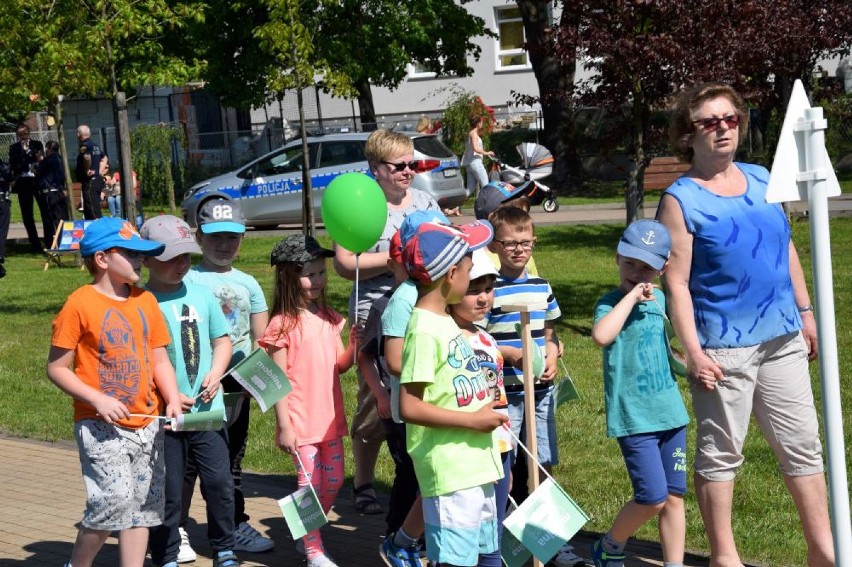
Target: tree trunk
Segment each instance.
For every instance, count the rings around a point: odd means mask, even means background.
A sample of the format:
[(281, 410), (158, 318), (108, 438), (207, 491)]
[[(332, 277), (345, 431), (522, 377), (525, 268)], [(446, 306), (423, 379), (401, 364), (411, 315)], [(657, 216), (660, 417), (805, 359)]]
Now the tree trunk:
[[(137, 212), (132, 171), (131, 152), (126, 100), (124, 92), (115, 92), (114, 107), (120, 159), (119, 163), (121, 170), (121, 185), (122, 205), (126, 218), (134, 224), (137, 217)], [(176, 207), (173, 188), (167, 191), (170, 210), (175, 213)]]
[(637, 87), (632, 106), (631, 117), (632, 143), (633, 143), (632, 154), (633, 158), (625, 190), (626, 220), (627, 225), (636, 220), (644, 218), (644, 188), (643, 177), (649, 158), (645, 151), (645, 135), (648, 130), (650, 119), (650, 111), (646, 107), (640, 88)]
[(297, 95), (298, 107), (302, 148), (302, 227), (304, 235), (314, 236), (315, 228), (315, 223), (313, 207), (312, 182), (311, 178), (309, 148), (307, 142), (307, 137), (304, 113), (303, 88), (297, 88)]
[(564, 194), (571, 194), (584, 177), (582, 163), (577, 149), (574, 110), (571, 98), (573, 92), (576, 63), (573, 57), (570, 62), (561, 60), (554, 55), (552, 38), (553, 26), (549, 9), (550, 2), (543, 0), (517, 0), (517, 4), (521, 12), (525, 30), (530, 61), (539, 87), (539, 101), (541, 105), (544, 125), (543, 144), (553, 153), (555, 160), (554, 169), (555, 187)]
[(365, 132), (375, 131), (378, 127), (370, 84), (367, 79), (360, 79), (356, 81), (356, 86), (358, 93), (358, 100), (360, 111), (361, 129)]

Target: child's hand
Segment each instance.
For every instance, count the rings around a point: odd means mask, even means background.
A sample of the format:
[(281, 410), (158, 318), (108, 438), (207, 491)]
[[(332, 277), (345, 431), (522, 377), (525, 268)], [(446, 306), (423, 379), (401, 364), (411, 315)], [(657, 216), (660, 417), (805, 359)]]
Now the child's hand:
[(544, 361), (544, 368), (540, 377), (541, 382), (552, 381), (556, 377), (557, 371), (557, 358), (554, 356), (547, 356)]
[(364, 334), (365, 328), (363, 324), (357, 324), (350, 326), (349, 338), (348, 340), (349, 346), (363, 344), (364, 340)]
[(178, 418), (183, 412), (182, 409), (182, 402), (173, 402), (166, 405), (165, 413), (166, 417), (174, 419)]
[(199, 393), (199, 396), (202, 402), (208, 403), (214, 399), (219, 389), (221, 380), (221, 376), (216, 376), (211, 374), (207, 374), (202, 383), (202, 387)]
[(291, 428), (283, 429), (277, 426), (276, 431), (276, 435), (275, 442), (277, 447), (281, 450), (291, 455), (295, 455), (297, 450), (297, 441), (295, 433)]
[(101, 394), (95, 402), (94, 407), (98, 414), (103, 418), (105, 422), (111, 424), (119, 420), (128, 418), (130, 413), (125, 405), (120, 401), (105, 394)]
[(190, 411), (195, 404), (196, 399), (185, 395), (183, 393), (179, 393), (179, 405), (183, 413)]
[(722, 369), (713, 359), (702, 353), (698, 358), (687, 359), (687, 375), (706, 390), (711, 391), (715, 389), (717, 382), (724, 380), (724, 374)]
[(653, 290), (656, 286), (650, 283), (640, 283), (635, 286), (631, 292), (634, 298), (637, 303), (644, 301), (649, 301), (654, 300)]
[(470, 415), (469, 429), (486, 433), (494, 431), (497, 427), (501, 427), (503, 424), (508, 422), (508, 416), (502, 413), (497, 412), (493, 409), (497, 403), (493, 401)]
[(392, 417), (390, 402), (390, 396), (384, 388), (379, 395), (374, 396), (376, 400), (377, 410), (379, 416), (383, 419), (391, 419)]

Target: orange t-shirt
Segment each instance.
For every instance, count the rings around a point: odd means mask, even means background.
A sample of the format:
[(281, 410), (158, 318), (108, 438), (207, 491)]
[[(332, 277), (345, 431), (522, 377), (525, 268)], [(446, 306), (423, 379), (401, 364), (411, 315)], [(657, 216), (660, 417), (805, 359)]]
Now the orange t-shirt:
[[(91, 285), (86, 285), (73, 292), (53, 322), (52, 346), (74, 351), (73, 371), (83, 382), (126, 404), (130, 413), (159, 416), (161, 401), (153, 381), (152, 350), (170, 344), (170, 334), (153, 293), (132, 286), (130, 296), (124, 301), (111, 298), (99, 292)], [(74, 399), (74, 421), (98, 417), (94, 407), (87, 403)], [(146, 418), (134, 417), (118, 421), (117, 425), (132, 429), (144, 427), (151, 421)]]

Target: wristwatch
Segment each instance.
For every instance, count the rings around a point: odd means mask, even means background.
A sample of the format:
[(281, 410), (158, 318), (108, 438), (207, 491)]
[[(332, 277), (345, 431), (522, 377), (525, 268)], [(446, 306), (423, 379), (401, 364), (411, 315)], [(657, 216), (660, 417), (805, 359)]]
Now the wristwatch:
[(798, 311), (800, 314), (808, 312), (813, 312), (815, 307), (811, 304), (810, 304), (803, 307), (797, 307)]

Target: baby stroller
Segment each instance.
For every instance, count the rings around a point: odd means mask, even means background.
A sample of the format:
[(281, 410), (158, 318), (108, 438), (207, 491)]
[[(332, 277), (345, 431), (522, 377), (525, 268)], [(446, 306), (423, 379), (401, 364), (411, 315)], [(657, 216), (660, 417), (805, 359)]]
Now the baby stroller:
[(548, 149), (541, 145), (529, 142), (519, 144), (515, 148), (522, 160), (522, 168), (516, 168), (494, 158), (491, 176), (492, 180), (504, 181), (517, 186), (523, 192), (528, 184), (534, 185), (525, 193), (530, 202), (531, 206), (542, 205), (544, 211), (549, 213), (556, 212), (559, 208), (559, 204), (556, 198), (555, 192), (538, 180), (551, 174), (554, 162), (554, 158)]

